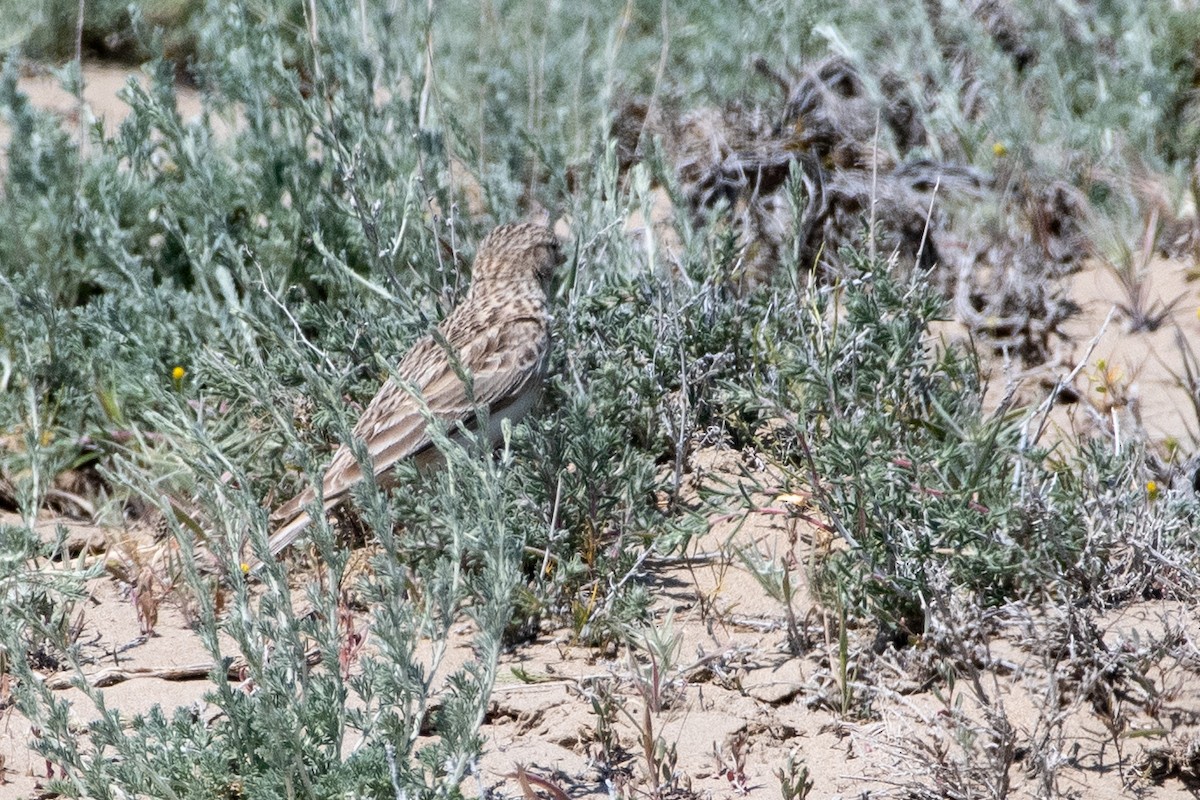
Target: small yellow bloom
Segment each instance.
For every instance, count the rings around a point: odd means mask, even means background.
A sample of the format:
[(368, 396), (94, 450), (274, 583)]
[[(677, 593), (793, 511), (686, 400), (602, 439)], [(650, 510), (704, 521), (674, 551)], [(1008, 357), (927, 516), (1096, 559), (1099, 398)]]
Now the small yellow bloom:
[(240, 568), (243, 574), (249, 574), (250, 570), (250, 565), (246, 562), (240, 562)]
[(1003, 157), (1007, 155), (1008, 149), (1006, 145), (1002, 142), (996, 142), (993, 146), (993, 153), (998, 157)]
[(1156, 500), (1160, 495), (1160, 490), (1156, 481), (1150, 479), (1146, 484), (1146, 488), (1147, 494), (1150, 500)]
[(186, 370), (181, 366), (175, 366), (172, 372), (172, 378), (176, 381), (180, 381), (184, 378), (186, 374)]
[(48, 429), (44, 429), (39, 438), (39, 444), (44, 447), (49, 445), (54, 441), (55, 435), (53, 431)]

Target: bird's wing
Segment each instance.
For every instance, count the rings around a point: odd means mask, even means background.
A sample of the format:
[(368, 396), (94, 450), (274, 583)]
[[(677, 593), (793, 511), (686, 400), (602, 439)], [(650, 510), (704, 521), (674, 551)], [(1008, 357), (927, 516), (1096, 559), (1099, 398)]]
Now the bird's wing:
[[(478, 333), (461, 344), (428, 336), (418, 341), (397, 366), (397, 375), (409, 389), (389, 379), (375, 396), (353, 430), (353, 436), (364, 441), (376, 475), (384, 473), (402, 459), (413, 457), (432, 447), (425, 414), (413, 391), (418, 391), (430, 413), (448, 427), (460, 422), (469, 426), (474, 419), (477, 405), (492, 410), (501, 409), (541, 380), (548, 344), (544, 321), (530, 316)], [(364, 475), (350, 448), (344, 445), (337, 450), (323, 479), (323, 496), (326, 510), (337, 504)], [(316, 498), (312, 489), (306, 489), (279, 509), (272, 518), (284, 524), (269, 540), (273, 555), (290, 545), (309, 522), (305, 508)], [(471, 375), (473, 401), (459, 372)]]
[[(418, 392), (430, 414), (449, 428), (460, 422), (470, 427), (478, 406), (491, 410), (504, 405), (539, 380), (547, 344), (543, 325), (535, 320), (519, 320), (500, 328), (482, 332), (457, 350), (452, 342), (443, 345), (430, 337), (422, 340), (401, 362), (396, 373), (408, 388), (389, 380), (373, 400), (354, 429), (353, 435), (363, 440), (377, 475), (389, 470), (398, 461), (418, 455), (432, 445), (421, 404), (412, 392)], [(363, 477), (351, 452), (343, 446), (335, 456), (326, 477), (326, 491), (343, 492)], [(470, 375), (471, 393), (462, 376)], [(345, 470), (344, 478), (336, 470)]]

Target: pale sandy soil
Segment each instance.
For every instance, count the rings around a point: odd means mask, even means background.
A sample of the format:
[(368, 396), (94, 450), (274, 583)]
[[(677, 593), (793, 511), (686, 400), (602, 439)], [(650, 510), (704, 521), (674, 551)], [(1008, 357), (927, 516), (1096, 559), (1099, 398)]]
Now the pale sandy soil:
[[(145, 86), (148, 82), (145, 74), (127, 67), (99, 64), (91, 64), (86, 67), (82, 107), (76, 97), (63, 89), (58, 78), (47, 69), (32, 72), (21, 79), (20, 88), (29, 95), (34, 104), (58, 114), (78, 132), (78, 122), (83, 121), (85, 130), (97, 121), (102, 121), (105, 133), (110, 135), (116, 132), (120, 123), (129, 114), (129, 108), (118, 96), (131, 79), (136, 79)], [(185, 123), (200, 116), (202, 109), (201, 98), (198, 92), (187, 87), (176, 86), (177, 110)], [(10, 141), (10, 133), (7, 125), (0, 121), (0, 163), (7, 164), (7, 153)], [(85, 135), (82, 140), (86, 152), (89, 143)], [(214, 118), (214, 125), (220, 129), (222, 122)]]
[[(1129, 407), (1153, 439), (1161, 441), (1174, 437), (1188, 454), (1194, 454), (1200, 445), (1197, 411), (1180, 381), (1186, 374), (1180, 342), (1200, 355), (1200, 284), (1188, 280), (1189, 270), (1194, 274), (1195, 263), (1162, 259), (1153, 261), (1146, 272), (1146, 308), (1172, 309), (1158, 330), (1129, 333), (1128, 318), (1119, 310), (1102, 334), (1076, 387), (1088, 393), (1097, 406), (1106, 406), (1106, 399), (1098, 393), (1105, 371), (1118, 390), (1105, 392), (1121, 407)], [(1127, 294), (1112, 270), (1096, 267), (1075, 275), (1071, 294), (1084, 311), (1065, 325), (1065, 332), (1077, 343), (1092, 341), (1113, 304), (1128, 304)], [(1107, 369), (1099, 369), (1099, 361), (1105, 361)]]
[[(1042, 646), (1056, 620), (998, 619), (989, 647), (974, 655), (994, 716), (990, 720), (964, 677), (950, 691), (936, 675), (937, 655), (917, 652), (875, 658), (856, 640), (849, 688), (855, 710), (843, 715), (836, 641), (829, 641), (820, 610), (801, 584), (797, 611), (813, 642), (799, 657), (787, 654), (783, 609), (728, 552), (750, 546), (805, 562), (812, 550), (810, 530), (800, 527), (792, 549), (788, 529), (799, 522), (785, 513), (755, 513), (743, 522), (738, 508), (734, 517), (716, 517), (707, 534), (691, 544), (688, 558), (648, 562), (645, 578), (654, 589), (657, 626), (673, 625), (683, 639), (674, 663), (663, 666), (666, 707), (649, 715), (653, 733), (674, 748), (680, 785), (706, 797), (782, 797), (778, 771), (790, 755), (809, 769), (815, 798), (916, 797), (916, 787), (950, 790), (954, 764), (966, 764), (960, 743), (1001, 719), (1013, 727), (1019, 756), (1008, 772), (1013, 797), (1039, 796), (1030, 765), (1036, 760), (1058, 762), (1056, 790), (1084, 797), (1196, 798), (1200, 793), (1200, 775), (1154, 782), (1139, 777), (1148, 751), (1200, 742), (1200, 620), (1196, 603), (1138, 602), (1097, 620), (1106, 650), (1129, 653), (1169, 639), (1176, 655), (1148, 661), (1146, 676), (1159, 693), (1158, 701), (1142, 703), (1128, 680), (1119, 699), (1129, 727), (1114, 739), (1075, 675), (1064, 673)], [(590, 694), (607, 690), (621, 708), (614, 721), (618, 790), (649, 796), (641, 729), (646, 701), (633, 676), (629, 652), (602, 655), (559, 630), (506, 654), (483, 734), (487, 743), (478, 782), (468, 781), (467, 794), (496, 787), (508, 797), (521, 797), (517, 768), (551, 781), (572, 797), (609, 795), (597, 762), (601, 752)], [(1120, 411), (1135, 402), (1141, 422), (1157, 441), (1173, 436), (1188, 453), (1196, 450), (1196, 412), (1173, 376), (1181, 371), (1174, 329), (1200, 348), (1199, 296), (1185, 274), (1196, 265), (1161, 260), (1152, 266), (1152, 299), (1178, 301), (1170, 323), (1152, 333), (1128, 333), (1120, 315), (1112, 321), (1074, 385), (1097, 400), (1098, 359), (1106, 360)], [(162, 602), (153, 636), (142, 635), (130, 585), (108, 576), (89, 583), (80, 636), (93, 675), (114, 666), (130, 672), (202, 665), (209, 660), (176, 601)], [(13, 708), (0, 706), (0, 798), (33, 796), (46, 776), (46, 763), (28, 749), (29, 725)], [(106, 704), (132, 716), (157, 705), (197, 707), (204, 714), (207, 680), (172, 680), (137, 674), (102, 690)], [(1073, 293), (1085, 311), (1068, 325), (1077, 359), (1123, 293), (1105, 270), (1095, 267), (1076, 276)], [(134, 547), (154, 548), (150, 535), (100, 530), (76, 522), (46, 518), (47, 527), (63, 521), (91, 543), (92, 558), (118, 559)], [(125, 79), (121, 70), (93, 68), (88, 78), (89, 111), (115, 126), (124, 107), (111, 99)], [(698, 455), (694, 481), (712, 473), (735, 477), (745, 466), (738, 453), (711, 449)], [(75, 103), (44, 78), (31, 78), (25, 84), (39, 102), (74, 116)], [(1065, 434), (1110, 420), (1069, 405), (1055, 412), (1055, 422)], [(92, 703), (77, 689), (63, 689), (80, 724), (96, 717)], [(463, 629), (453, 662), (468, 658), (469, 629)], [(1044, 390), (1037, 376), (1025, 376), (1029, 398)], [(751, 472), (759, 486), (773, 483), (768, 472)], [(180, 90), (192, 112), (199, 110), (196, 96)], [(1003, 381), (1003, 367), (993, 364), (993, 381)], [(783, 508), (769, 495), (762, 504)], [(515, 670), (540, 682), (520, 680)]]

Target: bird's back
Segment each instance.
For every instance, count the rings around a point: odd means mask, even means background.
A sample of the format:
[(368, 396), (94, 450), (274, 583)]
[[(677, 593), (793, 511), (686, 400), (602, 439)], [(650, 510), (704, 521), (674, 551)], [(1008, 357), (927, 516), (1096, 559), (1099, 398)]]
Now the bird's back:
[[(434, 419), (454, 438), (459, 426), (485, 436), (493, 446), (499, 442), (504, 419), (517, 421), (536, 403), (548, 362), (550, 320), (545, 289), (553, 269), (563, 261), (557, 240), (549, 229), (532, 223), (500, 226), (484, 238), (476, 258), (471, 287), (464, 301), (430, 334), (419, 340), (400, 361), (394, 374), (377, 393), (354, 428), (353, 437), (364, 442), (374, 475), (384, 477), (399, 460), (435, 461), (439, 456), (427, 425)], [(336, 506), (365, 475), (351, 449), (343, 444), (335, 453), (322, 481), (321, 495), (324, 511)], [(269, 540), (272, 555), (290, 545), (310, 521), (307, 510), (318, 494), (310, 487), (279, 508), (272, 517), (280, 526)], [(489, 417), (486, 429), (477, 431), (481, 410)]]

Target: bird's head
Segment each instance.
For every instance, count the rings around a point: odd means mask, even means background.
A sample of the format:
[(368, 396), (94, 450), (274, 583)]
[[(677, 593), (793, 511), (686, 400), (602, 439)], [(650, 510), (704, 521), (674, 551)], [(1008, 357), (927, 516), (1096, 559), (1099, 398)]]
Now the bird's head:
[(478, 249), (473, 270), (473, 284), (478, 285), (483, 283), (522, 282), (534, 277), (541, 286), (546, 287), (555, 269), (565, 261), (560, 241), (551, 229), (543, 225), (528, 223), (518, 223), (498, 226), (484, 238)]

